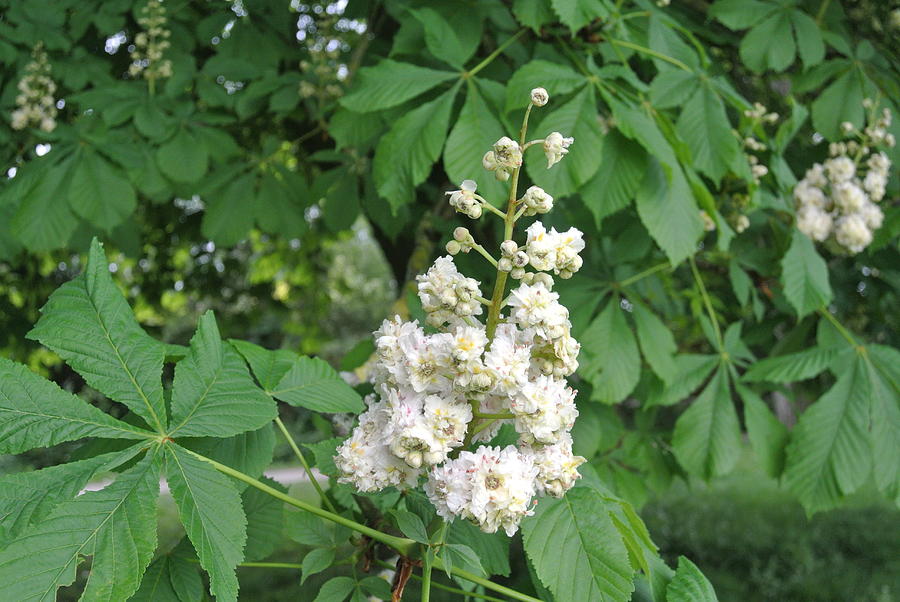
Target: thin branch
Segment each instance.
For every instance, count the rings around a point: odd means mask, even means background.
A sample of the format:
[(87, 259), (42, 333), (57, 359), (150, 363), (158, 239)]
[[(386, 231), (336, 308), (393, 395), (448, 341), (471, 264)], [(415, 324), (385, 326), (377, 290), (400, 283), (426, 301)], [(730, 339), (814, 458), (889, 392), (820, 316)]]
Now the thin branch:
[(326, 505), (331, 512), (337, 513), (336, 509), (321, 487), (309, 464), (301, 452), (297, 444), (279, 417), (275, 417), (275, 422), (278, 427), (286, 439), (293, 451), (295, 455), (300, 461), (310, 480), (318, 494), (323, 504)]

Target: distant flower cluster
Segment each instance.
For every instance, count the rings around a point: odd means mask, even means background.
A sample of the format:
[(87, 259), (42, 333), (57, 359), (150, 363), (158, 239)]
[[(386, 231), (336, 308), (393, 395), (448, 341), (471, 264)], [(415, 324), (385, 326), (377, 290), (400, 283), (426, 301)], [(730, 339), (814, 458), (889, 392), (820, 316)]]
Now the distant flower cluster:
[[(578, 368), (579, 343), (572, 337), (568, 311), (559, 301), (550, 272), (567, 279), (581, 267), (582, 233), (574, 228), (559, 233), (537, 221), (527, 229), (527, 240), (521, 247), (511, 239), (500, 244), (500, 259), (493, 260), (465, 228), (457, 228), (447, 247), (450, 256), (440, 257), (426, 273), (418, 277), (418, 292), (429, 325), (441, 331), (428, 334), (417, 322), (385, 321), (375, 335), (376, 359), (371, 376), (377, 393), (367, 399), (368, 408), (351, 435), (337, 451), (335, 461), (344, 481), (367, 493), (389, 486), (413, 487), (427, 470), (426, 492), (441, 517), (469, 519), (487, 533), (502, 529), (514, 535), (522, 518), (531, 514), (538, 495), (563, 496), (579, 476), (576, 468), (585, 460), (573, 454), (571, 433), (576, 417), (575, 394), (564, 379)], [(497, 269), (500, 292), (508, 275), (521, 281), (504, 299), (484, 299), (479, 282), (460, 273), (451, 255), (474, 249), (487, 256)], [(484, 157), (484, 166), (502, 179), (517, 178), (524, 148), (508, 137), (502, 137)], [(510, 227), (519, 216), (546, 213), (553, 206), (553, 197), (534, 185), (519, 199), (510, 199), (507, 215), (499, 213)], [(458, 190), (449, 192), (451, 207), (473, 218), (480, 217), (487, 202), (476, 194), (476, 182), (466, 179)], [(511, 424), (518, 434), (518, 443), (504, 448), (482, 445), (472, 452), (462, 449), (474, 442), (489, 442), (504, 424)], [(542, 143), (551, 165), (563, 157), (574, 139), (551, 134), (547, 139), (526, 145)], [(532, 106), (543, 106), (549, 100), (546, 90), (538, 88), (531, 92)], [(478, 321), (486, 305), (490, 309), (486, 323)]]
[(166, 9), (159, 0), (149, 0), (141, 10), (141, 16), (137, 19), (143, 30), (135, 36), (134, 42), (135, 48), (131, 53), (132, 63), (129, 67), (129, 72), (133, 77), (142, 74), (145, 79), (153, 80), (166, 78), (172, 76), (172, 65), (171, 60), (163, 58), (164, 51), (171, 46), (169, 39), (172, 33), (165, 27), (167, 22)]
[[(870, 120), (870, 125), (859, 132), (852, 123), (842, 123), (842, 132), (856, 139), (845, 142), (831, 143), (829, 150), (830, 158), (822, 163), (815, 163), (795, 187), (793, 193), (796, 204), (796, 221), (798, 229), (815, 241), (826, 242), (832, 249), (852, 254), (858, 254), (872, 242), (874, 232), (881, 227), (885, 215), (877, 204), (885, 195), (891, 162), (883, 151), (876, 151), (878, 146), (892, 147), (895, 142), (892, 135), (886, 132), (891, 120), (891, 112), (885, 108), (878, 117)], [(867, 108), (872, 109), (872, 102), (866, 101)]]
[(37, 43), (32, 53), (32, 60), (26, 65), (24, 77), (19, 81), (17, 88), (19, 92), (15, 99), (17, 108), (11, 113), (11, 128), (20, 130), (30, 126), (37, 127), (45, 132), (52, 132), (57, 126), (56, 118), (57, 114), (56, 100), (54, 96), (57, 86), (50, 76), (51, 70), (47, 55), (41, 43)]

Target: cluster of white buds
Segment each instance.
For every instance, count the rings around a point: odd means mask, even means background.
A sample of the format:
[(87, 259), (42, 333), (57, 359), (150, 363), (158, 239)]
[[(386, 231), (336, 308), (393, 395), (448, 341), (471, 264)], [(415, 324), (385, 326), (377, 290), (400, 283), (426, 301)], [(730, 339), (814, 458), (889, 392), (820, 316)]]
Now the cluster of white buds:
[(507, 136), (503, 136), (493, 145), (493, 149), (485, 153), (482, 160), (483, 167), (489, 171), (493, 171), (497, 180), (504, 181), (508, 180), (513, 171), (521, 167), (523, 154), (519, 144)]
[(756, 101), (751, 108), (744, 111), (744, 116), (761, 122), (772, 124), (778, 121), (779, 117), (779, 114), (775, 112), (768, 112), (768, 109), (762, 104)]
[[(476, 523), (483, 531), (515, 533), (522, 518), (531, 514), (538, 495), (562, 496), (576, 481), (583, 458), (573, 455), (571, 430), (578, 415), (574, 392), (565, 379), (577, 369), (580, 346), (572, 336), (568, 312), (552, 289), (553, 279), (547, 270), (567, 278), (581, 266), (582, 234), (574, 228), (561, 233), (535, 222), (528, 230), (528, 241), (521, 247), (512, 239), (503, 240), (497, 262), (475, 241), (467, 228), (457, 228), (446, 249), (452, 254), (476, 249), (498, 268), (492, 302), (482, 298), (477, 282), (460, 274), (450, 256), (438, 258), (425, 275), (417, 277), (420, 300), (436, 332), (428, 334), (415, 322), (385, 321), (376, 333), (376, 358), (371, 374), (376, 393), (367, 400), (368, 406), (353, 434), (338, 448), (335, 460), (343, 482), (354, 484), (360, 491), (374, 491), (387, 486), (413, 487), (424, 469), (429, 472), (425, 490), (440, 516), (450, 520), (459, 517)], [(552, 197), (533, 186), (521, 200), (510, 197), (504, 218), (508, 231), (525, 212), (544, 213), (552, 207)], [(523, 149), (541, 141), (521, 144), (503, 137), (486, 156), (494, 171), (502, 169), (517, 178)], [(502, 448), (482, 445), (473, 451), (461, 449), (473, 443), (489, 443), (505, 423), (511, 425), (519, 435), (518, 444)], [(449, 201), (456, 209), (468, 214), (471, 202), (487, 202), (474, 195), (475, 183), (467, 180)], [(542, 106), (549, 100), (545, 90), (536, 88), (531, 94), (532, 106)], [(503, 300), (508, 276), (522, 280)], [(477, 319), (484, 303), (490, 308), (485, 324)], [(542, 271), (526, 272), (526, 265)]]
[(462, 213), (473, 219), (477, 219), (483, 214), (482, 203), (475, 193), (477, 186), (475, 181), (471, 180), (464, 180), (461, 184), (459, 190), (449, 191), (444, 193), (450, 197), (449, 203), (457, 212)]
[(710, 215), (704, 210), (699, 210), (699, 216), (703, 222), (704, 230), (707, 232), (713, 232), (716, 228), (716, 223)]
[(527, 238), (526, 247), (529, 264), (538, 271), (552, 271), (564, 279), (568, 279), (581, 268), (583, 261), (579, 254), (584, 248), (583, 233), (574, 227), (565, 232), (557, 232), (553, 227), (548, 233), (542, 222), (537, 221), (527, 228)]
[(568, 147), (574, 142), (574, 138), (570, 137), (564, 137), (560, 132), (553, 132), (546, 137), (543, 143), (544, 152), (548, 162), (548, 169), (561, 160), (568, 152)]
[(143, 30), (136, 35), (134, 41), (135, 48), (131, 53), (132, 63), (129, 67), (129, 72), (133, 77), (142, 74), (145, 79), (152, 80), (166, 78), (172, 76), (172, 62), (168, 59), (163, 59), (164, 51), (171, 46), (169, 39), (172, 33), (165, 26), (167, 22), (166, 9), (159, 0), (148, 0), (147, 4), (141, 9), (141, 16), (137, 19)]
[[(793, 193), (796, 204), (796, 223), (799, 230), (814, 240), (828, 244), (832, 249), (852, 254), (858, 254), (871, 243), (874, 231), (881, 227), (884, 218), (882, 209), (876, 204), (884, 198), (891, 162), (883, 151), (876, 152), (873, 147), (890, 145), (892, 141), (883, 131), (890, 123), (890, 111), (886, 111), (861, 133), (851, 124), (842, 124), (843, 131), (860, 139), (829, 144), (830, 158), (823, 163), (815, 163), (795, 187)], [(867, 108), (872, 108), (869, 102)]]
[(450, 256), (445, 256), (437, 259), (426, 274), (417, 276), (418, 292), (424, 310), (428, 315), (427, 320), (428, 324), (438, 327), (448, 323), (454, 325), (464, 323), (467, 317), (480, 315), (482, 311), (480, 300), (481, 294), (478, 281), (464, 276), (459, 272)]
[(57, 106), (54, 94), (56, 90), (56, 84), (50, 76), (50, 66), (47, 55), (43, 49), (43, 45), (39, 42), (32, 51), (32, 60), (25, 66), (25, 74), (19, 82), (17, 88), (19, 92), (15, 99), (17, 107), (11, 114), (11, 128), (18, 130), (31, 126), (39, 127), (44, 132), (52, 132), (56, 127)]

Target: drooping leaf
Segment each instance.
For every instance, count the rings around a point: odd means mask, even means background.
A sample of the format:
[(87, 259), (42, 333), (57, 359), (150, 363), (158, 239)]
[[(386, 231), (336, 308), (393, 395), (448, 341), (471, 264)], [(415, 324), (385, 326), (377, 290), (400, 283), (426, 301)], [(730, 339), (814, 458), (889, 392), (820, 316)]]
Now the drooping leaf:
[(181, 128), (172, 138), (158, 149), (156, 155), (157, 163), (161, 171), (168, 177), (177, 182), (198, 182), (206, 173), (209, 161), (209, 155), (204, 145), (191, 133), (186, 128)]
[(643, 355), (654, 372), (666, 383), (671, 383), (674, 379), (678, 370), (673, 357), (677, 349), (674, 337), (668, 328), (659, 317), (642, 304), (634, 303), (633, 314), (637, 331), (637, 335)]
[(666, 254), (672, 265), (676, 265), (694, 252), (697, 240), (703, 231), (703, 226), (690, 189), (680, 169), (676, 166), (670, 169), (668, 176), (662, 165), (651, 157), (647, 172), (641, 185), (637, 191), (636, 204), (639, 216), (653, 238)]
[(733, 469), (740, 455), (741, 449), (741, 438), (739, 421), (731, 398), (728, 378), (726, 370), (720, 367), (706, 387), (676, 422), (672, 443), (675, 455), (681, 464), (689, 473), (705, 479), (725, 475)]
[(840, 124), (844, 122), (851, 122), (858, 128), (862, 127), (865, 120), (865, 110), (862, 105), (866, 92), (863, 72), (854, 68), (848, 68), (828, 86), (818, 96), (812, 103), (811, 108), (813, 126), (828, 140), (837, 140), (841, 138)]
[(510, 539), (502, 533), (489, 534), (482, 531), (471, 523), (463, 521), (455, 521), (450, 524), (447, 533), (447, 542), (467, 545), (476, 552), (481, 564), (488, 575), (499, 575), (510, 576), (509, 551), (509, 545)]
[[(242, 504), (247, 520), (247, 541), (244, 551), (244, 561), (259, 561), (271, 555), (282, 541), (284, 524), (284, 506), (283, 502), (256, 488), (249, 487), (242, 493)], [(260, 481), (276, 489), (284, 491), (284, 487), (271, 479), (264, 477)]]
[(723, 102), (710, 85), (704, 84), (697, 87), (696, 91), (684, 105), (677, 122), (676, 127), (678, 134), (687, 144), (690, 149), (694, 166), (713, 180), (718, 183), (729, 170), (729, 166), (740, 151), (736, 139), (732, 134), (732, 128), (725, 111)]
[(350, 412), (359, 413), (364, 407), (359, 394), (354, 391), (327, 362), (319, 358), (300, 357), (272, 390), (267, 392), (275, 398), (295, 406), (321, 412)]
[(806, 70), (822, 62), (825, 55), (825, 46), (820, 29), (815, 20), (801, 10), (794, 10), (791, 14), (791, 19), (796, 37), (800, 57), (803, 62)]
[(600, 0), (550, 0), (553, 9), (559, 17), (560, 21), (568, 27), (573, 35), (583, 27), (591, 22), (595, 19), (608, 17), (609, 11), (606, 5)]
[(110, 485), (99, 491), (89, 492), (61, 504), (45, 519), (24, 532), (0, 552), (0, 580), (4, 585), (3, 596), (10, 600), (26, 600), (51, 601), (56, 599), (56, 589), (74, 582), (77, 566), (82, 556), (93, 556), (92, 568), (83, 598), (87, 600), (125, 600), (138, 588), (142, 574), (151, 560), (156, 544), (156, 500), (159, 489), (159, 460), (149, 453), (138, 465), (121, 475)]
[(139, 589), (128, 602), (195, 602), (203, 598), (203, 585), (196, 560), (192, 562), (178, 553), (178, 548), (172, 552), (159, 557), (150, 565), (145, 573)]
[(871, 400), (873, 468), (875, 482), (879, 489), (897, 505), (900, 505), (900, 353), (894, 348), (878, 345), (871, 345), (866, 348), (870, 359), (867, 363), (867, 376), (870, 384)]
[(431, 54), (450, 65), (461, 69), (478, 47), (481, 39), (482, 27), (482, 20), (468, 11), (447, 10), (440, 12), (434, 8), (426, 7), (417, 9), (409, 9), (410, 13), (421, 23), (424, 29), (426, 46)]
[(0, 357), (0, 454), (15, 454), (38, 447), (46, 447), (86, 437), (99, 437), (133, 439), (142, 439), (153, 434), (115, 419), (29, 370), (24, 366)]
[[(770, 69), (779, 72), (785, 70), (794, 60), (796, 53), (796, 46), (791, 29), (791, 9), (783, 9), (773, 13), (751, 29), (744, 37), (740, 45), (740, 55), (745, 65), (755, 72), (760, 73)], [(778, 40), (777, 44), (771, 40)]]
[(503, 127), (481, 96), (475, 83), (470, 80), (467, 87), (466, 100), (456, 122), (447, 138), (444, 154), (444, 168), (452, 183), (458, 185), (464, 180), (477, 178), (478, 192), (481, 196), (503, 207), (506, 200), (506, 187), (492, 177), (480, 177), (485, 173), (480, 163), (484, 154), (504, 133)]
[(718, 602), (713, 586), (697, 567), (684, 556), (679, 556), (677, 569), (666, 590), (666, 602)]
[(36, 252), (53, 250), (67, 244), (78, 224), (77, 217), (73, 214), (67, 201), (67, 191), (71, 181), (70, 176), (73, 160), (67, 159), (55, 165), (48, 165), (22, 192), (22, 198), (17, 211), (10, 224), (11, 230), (19, 241), (28, 249)]
[(89, 480), (96, 474), (122, 464), (140, 451), (140, 446), (133, 446), (122, 452), (113, 452), (87, 459), (54, 466), (31, 472), (14, 473), (0, 478), (0, 548), (4, 547), (12, 539), (19, 536), (30, 525), (42, 521), (61, 503), (75, 498)]
[(161, 379), (165, 347), (143, 331), (122, 294), (113, 283), (101, 244), (94, 238), (84, 273), (57, 289), (42, 309), (42, 317), (27, 336), (40, 342), (57, 353), (92, 386), (110, 398), (124, 404), (154, 428), (161, 431), (165, 428), (166, 418)]
[(817, 375), (827, 368), (840, 354), (851, 351), (849, 347), (845, 345), (822, 347), (817, 346), (795, 353), (778, 356), (771, 356), (753, 364), (743, 376), (743, 380), (753, 382), (764, 381), (782, 383), (793, 382), (808, 379)]
[(174, 443), (166, 446), (167, 476), (185, 530), (198, 555), (201, 565), (210, 575), (210, 592), (220, 600), (237, 600), (238, 583), (234, 568), (243, 560), (243, 551), (246, 541), (246, 520), (238, 491), (227, 478), (213, 468), (206, 462), (195, 457), (188, 451)]
[(866, 376), (866, 367), (864, 358), (856, 357), (847, 370), (840, 374), (835, 385), (801, 415), (788, 446), (784, 481), (789, 490), (795, 493), (808, 513), (835, 507), (842, 497), (854, 491), (868, 479), (872, 468), (872, 451), (869, 444), (868, 430), (870, 406), (870, 385)]
[(330, 567), (335, 558), (335, 550), (332, 548), (317, 548), (308, 552), (303, 558), (301, 572), (301, 579), (300, 583), (302, 584), (311, 576), (321, 572)]
[(698, 90), (697, 74), (682, 70), (661, 71), (651, 83), (650, 94), (652, 104), (658, 108), (668, 108), (680, 106)]
[(672, 405), (681, 401), (697, 389), (707, 378), (719, 361), (719, 357), (712, 355), (688, 354), (682, 354), (674, 357), (676, 368), (676, 376), (669, 385), (664, 387), (658, 392), (649, 396), (647, 402), (647, 406), (658, 405)]
[(69, 202), (74, 212), (96, 226), (108, 232), (120, 224), (133, 213), (137, 203), (135, 192), (126, 177), (115, 168), (98, 153), (92, 150), (86, 150), (81, 153), (80, 158), (74, 169), (69, 189)]
[(172, 417), (169, 435), (173, 437), (194, 436), (228, 437), (250, 430), (256, 430), (273, 420), (277, 414), (275, 405), (269, 396), (256, 386), (241, 356), (228, 344), (222, 341), (212, 312), (207, 311), (200, 319), (197, 331), (191, 341), (190, 354), (176, 366), (171, 405)]
[(362, 113), (386, 109), (403, 103), (445, 82), (458, 77), (457, 73), (432, 69), (406, 63), (385, 59), (374, 66), (360, 69), (354, 87), (341, 100), (341, 105), (353, 111)]
[(761, 465), (769, 476), (776, 477), (780, 475), (784, 468), (785, 449), (789, 436), (787, 427), (776, 418), (763, 400), (754, 392), (741, 384), (737, 384), (736, 389), (744, 404), (744, 415), (749, 441)]
[(373, 176), (379, 194), (388, 201), (394, 213), (401, 207), (412, 202), (415, 195), (414, 188), (426, 179), (433, 165), (440, 155), (447, 132), (451, 108), (458, 88), (458, 84), (439, 97), (412, 110), (398, 120), (378, 144), (373, 162)]
[(267, 391), (274, 390), (278, 383), (291, 368), (299, 356), (295, 353), (286, 349), (268, 350), (250, 342), (234, 339), (229, 339), (229, 343), (233, 345), (249, 364), (254, 375), (261, 386)]
[[(227, 438), (207, 437), (192, 439), (180, 439), (179, 443), (204, 456), (226, 465), (256, 479), (272, 464), (273, 454), (276, 443), (276, 438), (273, 424), (269, 423), (260, 429), (246, 432)], [(247, 484), (235, 481), (234, 485), (240, 490), (244, 489)]]
[(582, 337), (583, 343), (582, 353), (583, 361), (582, 374), (591, 380), (594, 386), (592, 398), (608, 403), (619, 403), (635, 388), (640, 376), (640, 357), (634, 336), (626, 321), (624, 311), (614, 299), (590, 325)]
[(524, 25), (535, 31), (539, 31), (540, 27), (545, 24), (555, 21), (556, 17), (550, 7), (549, 0), (514, 0), (512, 7), (513, 15)]
[(539, 578), (559, 600), (590, 600), (599, 602), (628, 601), (634, 588), (632, 581), (633, 570), (621, 538), (611, 520), (601, 494), (592, 488), (578, 487), (571, 490), (561, 499), (544, 498), (535, 508), (535, 515), (524, 520), (522, 524), (524, 548)]
[(647, 154), (640, 145), (624, 137), (617, 131), (611, 131), (604, 137), (600, 165), (595, 175), (581, 189), (580, 194), (585, 204), (593, 214), (598, 228), (604, 218), (624, 208), (630, 204), (642, 182), (648, 159)]
[(822, 257), (817, 253), (813, 242), (804, 234), (794, 228), (790, 247), (783, 257), (781, 279), (785, 296), (801, 318), (829, 303), (833, 297), (829, 281), (827, 265)]
[(223, 246), (231, 246), (246, 238), (253, 223), (255, 212), (255, 181), (253, 176), (248, 173), (235, 179), (218, 192), (207, 199), (207, 206), (203, 216), (201, 228), (203, 235)]
[(709, 12), (712, 17), (716, 18), (732, 30), (739, 30), (751, 27), (774, 11), (778, 5), (767, 2), (762, 2), (758, 0), (718, 0), (711, 8)]

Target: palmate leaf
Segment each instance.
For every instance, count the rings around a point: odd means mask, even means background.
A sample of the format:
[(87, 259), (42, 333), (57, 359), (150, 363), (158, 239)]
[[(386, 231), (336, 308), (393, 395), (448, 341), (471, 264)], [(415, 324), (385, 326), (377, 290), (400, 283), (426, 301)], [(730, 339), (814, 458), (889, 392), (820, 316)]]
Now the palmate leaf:
[(121, 475), (102, 491), (89, 492), (61, 504), (44, 520), (15, 539), (0, 554), (0, 581), (3, 585), (3, 597), (10, 600), (52, 601), (56, 599), (56, 588), (73, 582), (78, 562), (82, 556), (93, 555), (92, 569), (82, 600), (125, 600), (135, 591), (156, 547), (156, 500), (159, 489), (159, 459), (152, 452), (134, 467)]
[(586, 78), (566, 65), (538, 59), (525, 64), (516, 71), (506, 84), (506, 94), (505, 111), (508, 112), (519, 109), (524, 109), (528, 104), (531, 90), (537, 87), (544, 87), (549, 93), (551, 97), (567, 94), (586, 83)]
[(372, 67), (367, 67), (360, 69), (357, 80), (352, 90), (341, 99), (340, 104), (355, 112), (370, 112), (390, 108), (411, 99), (444, 82), (459, 77), (459, 73), (432, 69), (386, 59)]
[(27, 336), (55, 351), (92, 386), (110, 398), (124, 404), (153, 428), (162, 432), (167, 424), (161, 379), (165, 347), (142, 330), (125, 299), (112, 280), (101, 244), (94, 238), (85, 272), (56, 290), (42, 309), (42, 317)]
[(743, 380), (752, 382), (763, 381), (782, 383), (799, 381), (811, 378), (822, 372), (842, 353), (849, 353), (852, 349), (848, 346), (843, 344), (838, 346), (822, 347), (815, 347), (800, 352), (766, 358), (752, 365), (743, 376)]
[(178, 553), (177, 549), (171, 553), (159, 557), (150, 565), (145, 573), (138, 591), (130, 598), (128, 602), (195, 602), (203, 599), (203, 585), (201, 577), (197, 569), (196, 560), (192, 562)]
[(243, 551), (246, 541), (246, 520), (237, 488), (224, 476), (207, 463), (176, 444), (166, 446), (166, 474), (185, 530), (199, 557), (201, 566), (210, 574), (210, 592), (219, 600), (237, 600), (238, 584), (235, 568), (243, 559)]
[(123, 451), (105, 454), (88, 459), (46, 468), (37, 471), (11, 474), (0, 479), (0, 548), (19, 535), (31, 524), (39, 522), (61, 503), (74, 498), (95, 474), (114, 468), (128, 460), (140, 451), (140, 446), (133, 446)]
[(875, 481), (879, 489), (900, 507), (900, 352), (893, 348), (877, 345), (872, 345), (867, 348), (869, 359), (867, 366), (867, 376), (870, 383), (871, 399), (873, 468)]
[(798, 230), (794, 228), (790, 247), (783, 257), (781, 281), (783, 285), (785, 296), (801, 318), (830, 302), (832, 298), (832, 291), (829, 282), (827, 264), (817, 252), (812, 240)]
[(633, 572), (626, 549), (619, 534), (610, 517), (602, 495), (590, 487), (575, 487), (561, 499), (544, 498), (536, 507), (535, 515), (524, 520), (522, 524), (524, 548), (539, 578), (551, 591), (558, 600), (589, 600), (599, 602), (628, 601), (635, 586), (632, 581)]
[(617, 403), (623, 400), (636, 386), (640, 377), (640, 357), (634, 336), (625, 319), (625, 312), (614, 298), (586, 330), (583, 336), (584, 367), (581, 373), (591, 380), (594, 386), (592, 398), (607, 403)]
[(720, 366), (707, 386), (680, 417), (676, 423), (672, 443), (676, 458), (689, 473), (706, 479), (727, 474), (735, 465), (741, 453), (741, 438), (739, 421), (731, 398), (728, 376), (725, 368)]
[(666, 383), (671, 383), (675, 378), (678, 368), (673, 357), (677, 349), (674, 336), (662, 320), (641, 303), (634, 303), (633, 312), (638, 338), (643, 355), (654, 372)]
[(736, 389), (744, 404), (744, 415), (749, 440), (754, 451), (766, 473), (773, 478), (780, 475), (784, 467), (785, 449), (789, 436), (787, 428), (776, 418), (763, 400), (754, 392), (741, 384), (737, 384)]
[(259, 429), (273, 420), (277, 414), (275, 405), (271, 398), (256, 386), (241, 356), (228, 344), (221, 340), (213, 313), (207, 312), (200, 319), (198, 329), (191, 341), (190, 352), (176, 367), (171, 403), (172, 421), (168, 436), (204, 436), (229, 437), (246, 431)]
[(73, 395), (60, 389), (57, 385), (29, 371), (25, 366), (0, 358), (0, 454), (15, 454), (38, 447), (48, 447), (63, 442), (89, 437), (142, 439), (153, 434), (115, 419)]
[(786, 486), (797, 495), (807, 512), (811, 513), (836, 506), (840, 499), (860, 487), (869, 477), (872, 466), (872, 453), (868, 431), (870, 415), (870, 384), (867, 377), (867, 361), (858, 355), (840, 375), (834, 386), (801, 415), (788, 446), (784, 478)]
[(684, 556), (679, 556), (678, 566), (674, 576), (666, 589), (666, 602), (718, 602), (713, 586), (697, 567)]
[(694, 252), (697, 240), (703, 231), (702, 223), (690, 188), (678, 164), (667, 168), (654, 158), (651, 157), (644, 179), (636, 194), (636, 206), (642, 222), (674, 266)]
[(737, 141), (731, 131), (731, 125), (726, 114), (724, 105), (721, 99), (708, 83), (702, 83), (697, 89), (684, 106), (680, 114), (676, 127), (678, 134), (688, 145), (691, 151), (694, 166), (717, 183), (728, 172), (729, 166), (739, 151)]
[(602, 227), (602, 219), (629, 205), (642, 181), (647, 163), (647, 154), (640, 145), (626, 138), (616, 131), (611, 131), (604, 138), (600, 164), (597, 173), (581, 189), (580, 194), (585, 204), (593, 214), (598, 228)]

